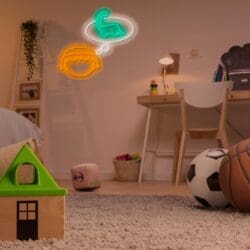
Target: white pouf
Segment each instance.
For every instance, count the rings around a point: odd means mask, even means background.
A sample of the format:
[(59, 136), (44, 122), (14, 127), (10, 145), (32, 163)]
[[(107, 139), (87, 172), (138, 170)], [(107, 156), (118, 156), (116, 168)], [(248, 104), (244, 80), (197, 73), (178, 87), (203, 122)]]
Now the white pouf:
[(101, 181), (100, 177), (99, 168), (96, 164), (92, 163), (84, 163), (73, 166), (71, 169), (71, 171), (73, 186), (76, 190), (92, 190), (101, 186)]

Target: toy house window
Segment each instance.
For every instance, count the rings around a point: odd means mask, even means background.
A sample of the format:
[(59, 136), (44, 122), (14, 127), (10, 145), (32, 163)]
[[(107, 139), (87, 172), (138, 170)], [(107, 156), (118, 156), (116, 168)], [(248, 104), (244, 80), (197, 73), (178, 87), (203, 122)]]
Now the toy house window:
[(36, 220), (37, 218), (37, 201), (19, 201), (17, 202), (18, 210), (17, 208), (18, 216), (18, 220)]
[(20, 166), (17, 172), (17, 182), (20, 184), (31, 184), (35, 183), (35, 172), (36, 170), (34, 166), (30, 164), (24, 164)]

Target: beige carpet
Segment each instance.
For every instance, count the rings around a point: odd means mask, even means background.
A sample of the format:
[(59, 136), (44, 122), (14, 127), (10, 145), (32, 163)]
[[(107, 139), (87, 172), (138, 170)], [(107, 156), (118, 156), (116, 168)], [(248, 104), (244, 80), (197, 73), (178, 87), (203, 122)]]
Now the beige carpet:
[(228, 208), (224, 210), (201, 209), (194, 200), (189, 198), (170, 196), (121, 196), (99, 195), (91, 193), (76, 193), (67, 197), (66, 204), (67, 213), (66, 226), (66, 235), (65, 240), (30, 241), (24, 242), (17, 241), (13, 242), (0, 242), (0, 249), (89, 249), (157, 249), (246, 249), (250, 249), (250, 214), (245, 214), (239, 213), (232, 208)]

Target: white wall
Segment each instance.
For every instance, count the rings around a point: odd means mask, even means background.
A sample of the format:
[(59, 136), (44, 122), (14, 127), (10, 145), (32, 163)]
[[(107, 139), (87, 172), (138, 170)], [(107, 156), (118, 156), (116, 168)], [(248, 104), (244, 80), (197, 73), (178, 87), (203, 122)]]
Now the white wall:
[[(14, 69), (17, 50), (18, 30), (21, 23), (30, 18), (39, 20), (47, 23), (48, 55), (45, 78), (47, 93), (46, 106), (46, 114), (43, 118), (45, 145), (44, 153), (48, 166), (55, 175), (62, 178), (69, 177), (70, 167), (74, 164), (87, 161), (96, 162), (101, 168), (102, 173), (105, 178), (111, 178), (113, 174), (112, 157), (119, 154), (129, 152), (136, 152), (141, 150), (145, 125), (146, 109), (136, 104), (136, 96), (147, 93), (151, 78), (160, 81), (160, 66), (157, 61), (167, 51), (181, 53), (179, 75), (168, 76), (169, 83), (179, 80), (211, 80), (215, 69), (219, 63), (221, 55), (234, 45), (242, 45), (250, 41), (250, 34), (248, 30), (250, 23), (249, 11), (250, 7), (250, 2), (246, 0), (237, 0), (231, 1), (225, 0), (215, 1), (181, 0), (83, 0), (0, 0), (0, 28), (1, 32), (0, 53), (0, 85), (1, 89), (0, 100), (0, 105), (7, 107), (10, 100), (11, 85), (14, 78)], [(125, 45), (115, 48), (114, 53), (104, 59), (104, 68), (101, 73), (86, 81), (74, 81), (68, 79), (56, 71), (56, 60), (58, 53), (62, 47), (72, 42), (82, 41), (80, 30), (82, 23), (93, 14), (96, 9), (103, 6), (109, 7), (115, 12), (122, 13), (130, 16), (136, 20), (139, 26), (139, 31), (136, 39)], [(174, 130), (179, 123), (178, 112), (178, 107), (172, 107), (160, 115), (160, 133), (159, 150), (168, 152), (168, 158), (163, 157), (157, 160), (157, 166), (155, 170), (155, 179), (169, 178)], [(249, 105), (236, 104), (230, 107), (229, 119), (233, 125), (248, 138), (250, 134)], [(188, 151), (195, 152), (204, 145), (193, 143), (188, 146)], [(214, 124), (215, 111), (201, 119)], [(146, 177), (151, 178), (151, 170), (150, 156), (147, 160)], [(190, 58), (190, 49), (196, 49), (200, 52), (198, 58)], [(233, 131), (229, 129), (232, 144), (240, 139)], [(196, 120), (200, 120), (200, 116), (195, 114)]]

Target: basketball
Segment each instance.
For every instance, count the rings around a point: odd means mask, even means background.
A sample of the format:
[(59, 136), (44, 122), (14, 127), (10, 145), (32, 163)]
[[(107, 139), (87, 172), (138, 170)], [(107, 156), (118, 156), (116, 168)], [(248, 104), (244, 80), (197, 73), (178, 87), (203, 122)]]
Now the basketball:
[(222, 161), (219, 174), (219, 180), (222, 191), (227, 199), (231, 202), (232, 205), (241, 211), (246, 212), (250, 212), (250, 138), (242, 141), (230, 148), (228, 152)]

